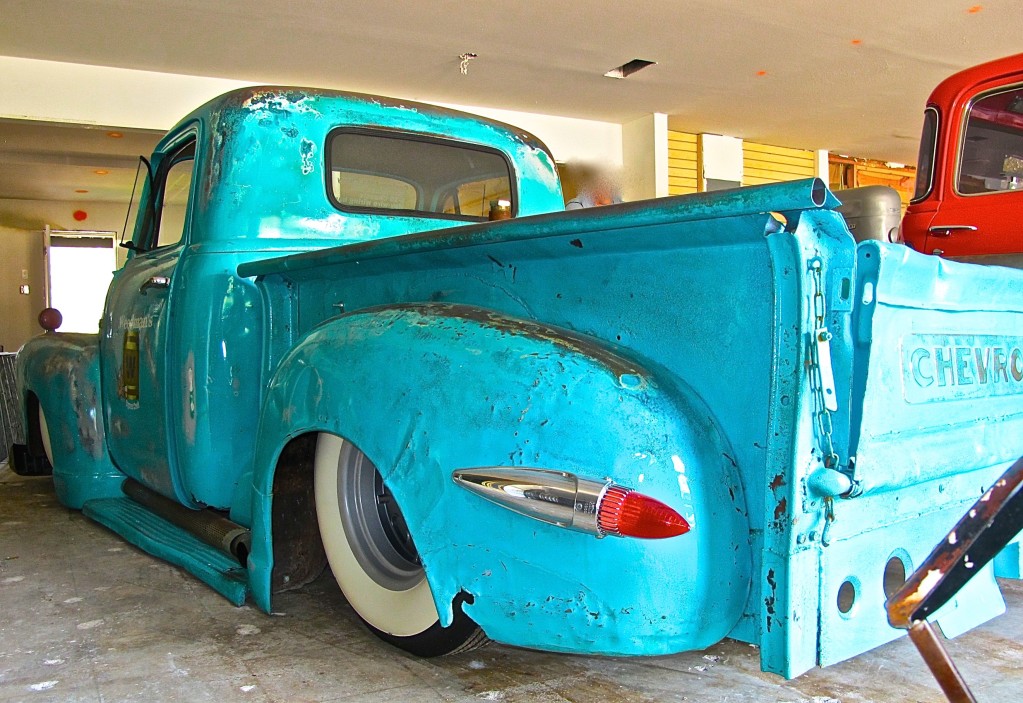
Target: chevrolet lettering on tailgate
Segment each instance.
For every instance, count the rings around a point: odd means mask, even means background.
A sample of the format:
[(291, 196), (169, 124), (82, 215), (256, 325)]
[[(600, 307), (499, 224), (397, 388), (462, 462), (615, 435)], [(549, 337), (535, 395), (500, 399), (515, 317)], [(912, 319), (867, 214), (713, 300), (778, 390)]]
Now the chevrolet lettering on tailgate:
[(922, 403), (943, 400), (953, 400), (1023, 393), (1023, 337), (1011, 337), (996, 335), (961, 336), (916, 334), (903, 337), (902, 346), (904, 397), (908, 403)]

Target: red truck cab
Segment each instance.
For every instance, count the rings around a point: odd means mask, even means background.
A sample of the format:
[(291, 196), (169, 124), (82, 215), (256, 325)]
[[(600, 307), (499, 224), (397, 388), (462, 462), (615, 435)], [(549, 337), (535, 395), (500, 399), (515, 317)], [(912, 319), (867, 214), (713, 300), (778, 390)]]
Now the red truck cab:
[(903, 221), (904, 243), (919, 251), (954, 259), (1023, 267), (1023, 89), (1023, 53), (975, 66), (949, 77), (935, 88), (927, 103), (919, 155), (916, 191)]

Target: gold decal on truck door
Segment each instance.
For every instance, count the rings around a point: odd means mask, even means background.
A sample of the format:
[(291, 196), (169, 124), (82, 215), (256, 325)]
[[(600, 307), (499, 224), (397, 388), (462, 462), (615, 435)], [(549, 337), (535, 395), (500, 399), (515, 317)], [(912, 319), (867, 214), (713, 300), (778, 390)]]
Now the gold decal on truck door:
[(140, 362), (139, 343), (139, 331), (135, 329), (128, 329), (124, 335), (121, 374), (121, 395), (130, 404), (137, 404), (139, 400), (139, 366)]

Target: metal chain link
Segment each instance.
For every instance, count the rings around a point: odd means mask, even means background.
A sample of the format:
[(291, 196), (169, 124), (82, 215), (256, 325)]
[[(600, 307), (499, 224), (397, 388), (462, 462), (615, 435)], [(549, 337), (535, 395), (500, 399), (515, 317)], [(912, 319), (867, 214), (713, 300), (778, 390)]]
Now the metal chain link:
[(825, 518), (825, 525), (822, 533), (821, 540), (822, 546), (826, 547), (830, 545), (830, 533), (832, 524), (835, 520), (834, 503), (833, 497), (828, 496), (824, 498)]
[(834, 447), (832, 435), (833, 427), (831, 413), (828, 409), (825, 401), (818, 348), (818, 342), (829, 342), (832, 336), (825, 326), (826, 304), (822, 271), (823, 265), (820, 257), (815, 257), (809, 261), (809, 267), (812, 274), (814, 292), (813, 293), (814, 335), (818, 336), (811, 346), (811, 372), (815, 374), (814, 389), (819, 408), (816, 419), (825, 468), (837, 469), (841, 461)]
[[(817, 405), (816, 425), (824, 466), (828, 469), (839, 470), (840, 458), (835, 450), (832, 436), (833, 428), (832, 415), (825, 400), (823, 374), (820, 356), (820, 345), (828, 343), (832, 336), (826, 325), (826, 314), (827, 308), (824, 294), (823, 271), (823, 263), (820, 257), (814, 257), (808, 263), (812, 278), (813, 294), (814, 338), (810, 344), (812, 384)], [(831, 527), (835, 520), (834, 501), (830, 495), (824, 498), (824, 511), (825, 523), (821, 538), (821, 544), (825, 547), (829, 546)]]

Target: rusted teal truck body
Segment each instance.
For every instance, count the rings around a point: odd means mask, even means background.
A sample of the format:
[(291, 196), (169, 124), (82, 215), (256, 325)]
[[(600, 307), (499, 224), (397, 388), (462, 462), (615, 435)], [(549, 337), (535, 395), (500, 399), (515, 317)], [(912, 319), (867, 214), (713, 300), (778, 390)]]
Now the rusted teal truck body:
[[(565, 212), (555, 162), (541, 142), (519, 129), (466, 114), (388, 99), (318, 90), (259, 88), (231, 92), (194, 112), (167, 135), (151, 158), (128, 262), (113, 278), (99, 335), (40, 334), (18, 358), (29, 444), (18, 456), (50, 459), (59, 498), (156, 555), (185, 567), (236, 603), (250, 599), (269, 613), (275, 592), (306, 584), (328, 564), (355, 610), (378, 636), (419, 655), (458, 651), (489, 638), (510, 644), (577, 653), (657, 655), (707, 647), (726, 636), (759, 645), (763, 669), (788, 676), (847, 658), (899, 636), (886, 620), (884, 600), (1021, 451), (1023, 394), (1023, 272), (951, 263), (881, 242), (854, 243), (823, 183), (813, 180)], [(939, 616), (947, 634), (963, 631), (1004, 609), (990, 569)]]

